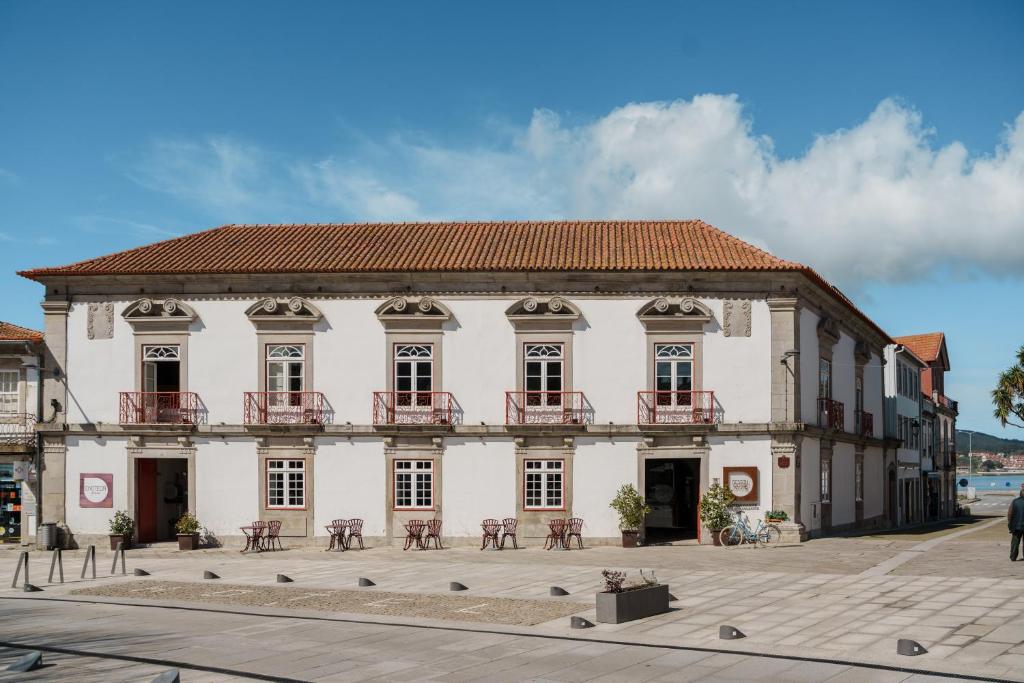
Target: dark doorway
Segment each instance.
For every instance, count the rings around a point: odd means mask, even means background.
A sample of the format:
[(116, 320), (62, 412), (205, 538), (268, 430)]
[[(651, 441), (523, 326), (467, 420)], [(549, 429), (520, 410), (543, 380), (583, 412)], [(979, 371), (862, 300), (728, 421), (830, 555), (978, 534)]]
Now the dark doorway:
[(681, 540), (696, 539), (698, 535), (697, 521), (700, 486), (700, 460), (691, 458), (671, 459), (645, 459), (645, 489), (644, 496), (648, 505), (652, 508), (645, 521), (644, 537), (647, 544), (663, 543)]
[(141, 544), (174, 540), (176, 536), (174, 526), (178, 518), (188, 510), (188, 463), (187, 459), (169, 458), (141, 458), (136, 460), (136, 517), (138, 540)]

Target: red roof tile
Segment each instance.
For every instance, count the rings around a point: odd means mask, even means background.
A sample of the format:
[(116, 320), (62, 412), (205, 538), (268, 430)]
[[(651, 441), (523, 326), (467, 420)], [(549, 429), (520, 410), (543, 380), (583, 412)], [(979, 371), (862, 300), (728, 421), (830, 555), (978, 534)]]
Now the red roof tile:
[(940, 332), (933, 332), (924, 334), (910, 335), (894, 337), (894, 341), (898, 344), (904, 345), (913, 352), (913, 354), (926, 363), (934, 362), (939, 357), (944, 339), (944, 333)]
[(20, 341), (41, 342), (43, 339), (43, 334), (38, 331), (22, 327), (6, 322), (0, 321), (0, 341)]

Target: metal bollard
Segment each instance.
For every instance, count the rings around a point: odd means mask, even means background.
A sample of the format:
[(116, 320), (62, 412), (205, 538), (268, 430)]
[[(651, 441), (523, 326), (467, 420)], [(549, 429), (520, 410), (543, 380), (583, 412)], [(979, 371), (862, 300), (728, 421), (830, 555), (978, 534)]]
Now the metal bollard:
[(60, 583), (64, 583), (63, 565), (62, 558), (62, 549), (56, 547), (52, 552), (52, 556), (48, 579), (48, 583), (53, 583), (53, 577), (55, 568), (59, 569), (59, 573)]
[(121, 574), (126, 575), (125, 556), (125, 551), (123, 547), (123, 542), (118, 542), (115, 551), (113, 562), (110, 573), (111, 575), (115, 575), (118, 557), (121, 559)]
[(96, 579), (96, 560), (95, 558), (96, 550), (94, 545), (89, 545), (87, 550), (80, 578), (84, 580), (91, 558), (92, 568), (92, 578)]
[(11, 585), (12, 589), (17, 587), (18, 581), (23, 565), (25, 569), (25, 581), (27, 584), (29, 580), (28, 559), (28, 551), (22, 551), (19, 556), (17, 568)]

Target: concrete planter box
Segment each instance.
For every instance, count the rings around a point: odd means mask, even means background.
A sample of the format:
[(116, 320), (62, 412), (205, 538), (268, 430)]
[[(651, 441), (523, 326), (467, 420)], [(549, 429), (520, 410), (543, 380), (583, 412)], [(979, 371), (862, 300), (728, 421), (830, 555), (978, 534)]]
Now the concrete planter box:
[(597, 621), (601, 623), (609, 623), (618, 624), (659, 614), (669, 612), (669, 587), (666, 583), (659, 585), (624, 591), (619, 593), (600, 592), (596, 594)]
[(128, 549), (131, 544), (131, 535), (127, 534), (109, 534), (110, 549), (113, 551), (117, 549), (118, 542), (122, 543), (122, 549)]
[(177, 534), (177, 539), (180, 551), (196, 550), (199, 546), (199, 533), (194, 534)]

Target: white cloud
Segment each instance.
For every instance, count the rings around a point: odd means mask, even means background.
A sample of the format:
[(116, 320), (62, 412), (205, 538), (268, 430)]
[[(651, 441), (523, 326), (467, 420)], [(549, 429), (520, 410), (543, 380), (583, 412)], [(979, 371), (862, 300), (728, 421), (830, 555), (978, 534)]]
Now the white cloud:
[(248, 209), (276, 196), (302, 212), (288, 218), (297, 221), (326, 210), (350, 220), (392, 220), (466, 218), (701, 218), (783, 257), (808, 263), (839, 282), (910, 280), (935, 269), (980, 270), (1019, 276), (1024, 258), (1024, 113), (1009, 127), (991, 154), (972, 158), (959, 142), (938, 148), (918, 111), (893, 100), (884, 100), (860, 125), (816, 137), (805, 153), (790, 159), (777, 156), (770, 138), (758, 134), (737, 96), (704, 95), (688, 100), (628, 104), (585, 124), (567, 125), (553, 112), (538, 109), (526, 126), (501, 129), (487, 146), (445, 146), (422, 136), (396, 135), (382, 141), (362, 142), (342, 156), (277, 163), (256, 147), (221, 138), (201, 143), (162, 143), (159, 162), (139, 181), (220, 211)]

